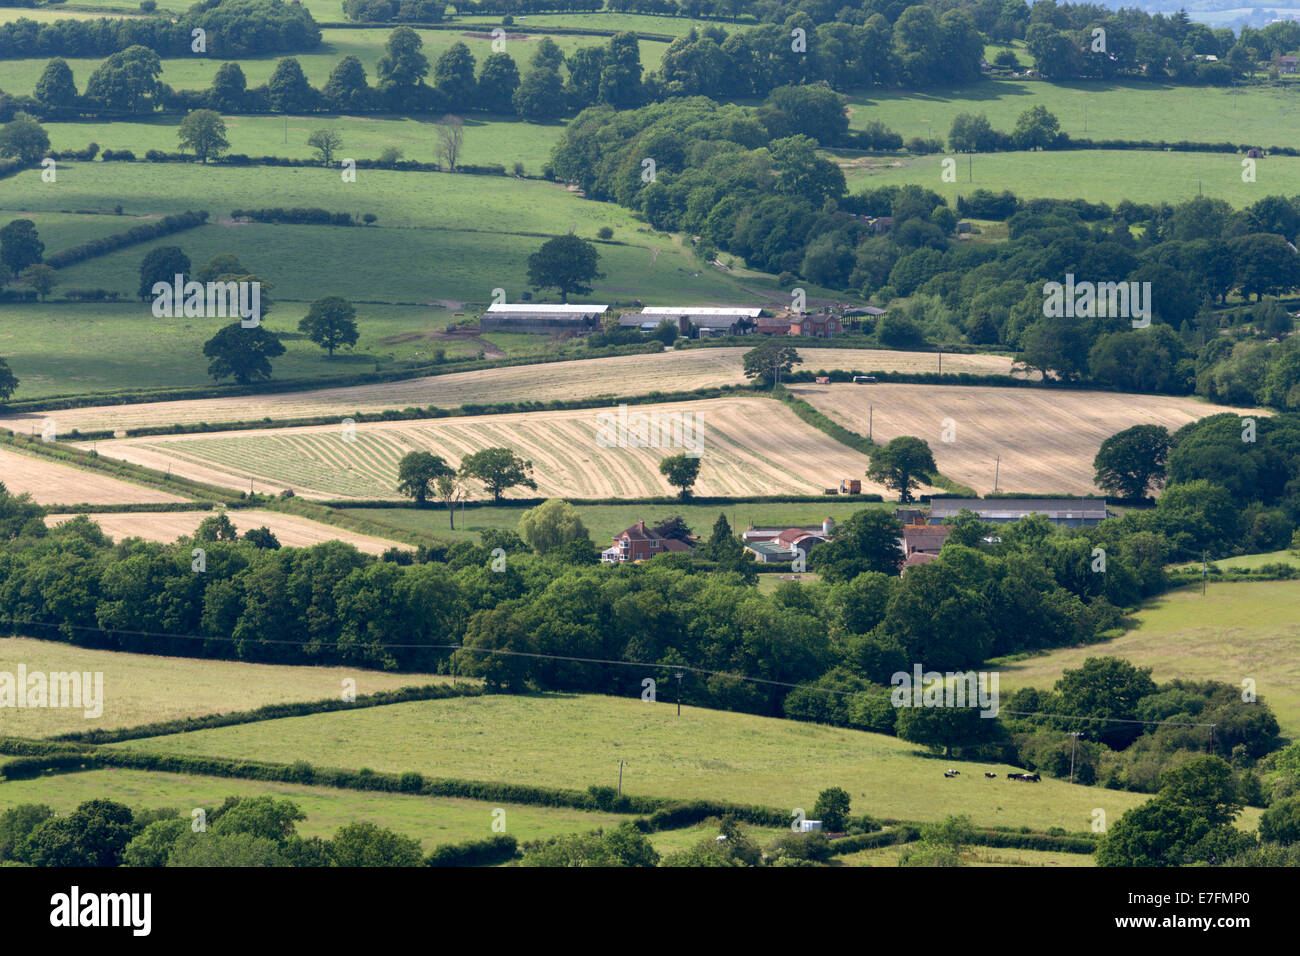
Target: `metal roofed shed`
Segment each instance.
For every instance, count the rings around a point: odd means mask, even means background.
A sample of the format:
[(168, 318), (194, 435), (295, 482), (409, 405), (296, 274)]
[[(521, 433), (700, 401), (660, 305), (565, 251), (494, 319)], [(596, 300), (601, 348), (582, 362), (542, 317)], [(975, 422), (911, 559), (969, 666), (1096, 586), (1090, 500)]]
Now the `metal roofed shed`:
[(604, 304), (494, 304), (485, 310), (480, 320), (480, 331), (510, 331), (548, 333), (569, 331), (588, 332), (598, 330), (601, 326), (601, 318), (609, 307)]
[(940, 524), (955, 517), (963, 509), (972, 511), (984, 521), (992, 523), (1009, 523), (1034, 513), (1042, 514), (1055, 524), (1067, 527), (1089, 527), (1098, 524), (1110, 515), (1104, 499), (1069, 498), (1061, 499), (955, 499), (935, 498), (931, 500), (929, 524)]
[(678, 322), (688, 322), (704, 334), (730, 334), (749, 331), (754, 328), (762, 310), (757, 307), (713, 307), (689, 306), (645, 307), (640, 312), (647, 320), (674, 320)]

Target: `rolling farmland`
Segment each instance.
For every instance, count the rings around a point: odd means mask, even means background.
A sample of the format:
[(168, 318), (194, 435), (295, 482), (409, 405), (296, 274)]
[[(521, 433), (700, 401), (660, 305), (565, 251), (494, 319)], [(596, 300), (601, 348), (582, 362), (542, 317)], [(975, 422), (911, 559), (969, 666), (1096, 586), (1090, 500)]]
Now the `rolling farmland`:
[[(1014, 388), (880, 384), (869, 387), (835, 385), (791, 386), (791, 391), (846, 427), (864, 433), (870, 409), (874, 440), (882, 443), (901, 435), (919, 436), (929, 443), (941, 473), (984, 494), (994, 491), (995, 461), (998, 457), (998, 490), (1004, 492), (1079, 494), (1095, 493), (1093, 460), (1102, 442), (1114, 433), (1137, 424), (1158, 424), (1173, 430), (1199, 418), (1223, 412), (1248, 412), (1182, 397), (1085, 391)], [(952, 422), (950, 442), (943, 438), (948, 419)]]
[[(401, 543), (356, 533), (298, 516), (260, 510), (232, 510), (225, 512), (241, 535), (253, 528), (268, 527), (284, 547), (305, 547), (331, 540), (339, 540), (352, 545), (364, 553), (377, 555), (393, 547), (406, 547)], [(117, 512), (85, 515), (116, 541), (133, 536), (164, 543), (192, 534), (198, 524), (212, 512)], [(75, 517), (70, 514), (47, 515), (46, 523), (53, 526)]]
[[(263, 395), (100, 406), (0, 416), (0, 427), (21, 433), (39, 427), (43, 418), (53, 418), (60, 433), (78, 430), (126, 429), (156, 425), (235, 422), (270, 418), (278, 420), (428, 406), (455, 408), (465, 404), (629, 396), (744, 383), (741, 362), (745, 347), (695, 349), (654, 354), (578, 360), (445, 374), (380, 384)], [(855, 349), (800, 348), (805, 370), (846, 370), (910, 372), (930, 372), (937, 366), (935, 353)], [(954, 373), (1008, 374), (1012, 361), (1007, 355), (944, 355), (944, 368)]]
[(50, 672), (86, 671), (103, 673), (104, 713), (97, 719), (87, 719), (80, 710), (66, 708), (8, 709), (4, 710), (4, 734), (33, 737), (135, 726), (174, 719), (253, 709), (272, 704), (339, 698), (344, 678), (355, 679), (357, 695), (441, 682), (450, 679), (429, 674), (397, 674), (339, 666), (320, 667), (276, 665), (162, 656), (76, 647), (59, 641), (0, 637), (0, 672), (14, 672), (21, 663), (29, 669)]
[[(648, 497), (672, 491), (658, 472), (658, 461), (681, 448), (603, 447), (598, 443), (597, 409), (570, 411), (506, 414), (430, 421), (359, 423), (351, 437), (338, 425), (275, 429), (157, 438), (124, 439), (98, 443), (100, 454), (231, 487), (268, 491), (290, 488), (297, 494), (319, 498), (396, 498), (397, 463), (406, 452), (430, 449), (456, 467), (465, 455), (489, 446), (507, 446), (534, 463), (538, 490), (516, 489), (508, 497)], [(800, 421), (786, 408), (764, 398), (727, 398), (674, 404), (634, 406), (630, 412), (666, 416), (694, 415), (702, 450), (702, 466), (695, 492), (704, 496), (745, 496), (789, 493), (812, 494), (866, 472), (866, 458)], [(865, 482), (863, 491), (884, 491)]]
[(105, 475), (0, 447), (0, 480), (11, 494), (30, 493), (37, 504), (90, 504), (95, 505), (161, 503), (181, 502), (189, 499)]

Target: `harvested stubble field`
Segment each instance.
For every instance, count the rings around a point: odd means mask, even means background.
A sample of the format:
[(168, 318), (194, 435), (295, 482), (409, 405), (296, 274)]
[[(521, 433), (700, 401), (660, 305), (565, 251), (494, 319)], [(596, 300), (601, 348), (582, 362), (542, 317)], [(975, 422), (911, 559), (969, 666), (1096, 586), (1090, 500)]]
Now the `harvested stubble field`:
[(371, 822), (419, 840), (425, 853), (440, 845), (492, 837), (493, 810), (504, 809), (506, 832), (521, 842), (615, 826), (629, 817), (572, 809), (338, 789), (226, 778), (117, 769), (103, 769), (59, 776), (54, 786), (48, 778), (0, 782), (0, 810), (25, 803), (47, 804), (60, 813), (68, 813), (83, 801), (108, 798), (136, 809), (170, 807), (215, 809), (229, 796), (267, 796), (296, 803), (308, 816), (295, 826), (300, 836), (330, 838), (342, 826), (360, 821)]
[[(513, 489), (507, 497), (641, 498), (673, 492), (658, 470), (659, 461), (682, 448), (601, 447), (598, 417), (602, 408), (429, 420), (357, 424), (351, 437), (340, 426), (315, 426), (98, 442), (99, 453), (224, 486), (276, 492), (288, 488), (305, 497), (378, 499), (397, 498), (397, 465), (404, 453), (430, 450), (457, 467), (464, 456), (487, 447), (508, 447), (533, 463), (538, 490)], [(634, 407), (635, 412), (662, 416), (695, 427), (702, 460), (697, 495), (742, 497), (778, 494), (813, 494), (865, 473), (867, 458), (800, 421), (789, 409), (765, 398), (743, 397)], [(863, 491), (883, 493), (884, 489), (864, 482)], [(485, 496), (476, 482), (471, 496)]]
[(0, 450), (0, 481), (11, 494), (30, 493), (37, 504), (89, 504), (94, 505), (186, 502), (186, 498), (87, 470), (4, 448)]
[[(446, 374), (380, 384), (250, 396), (102, 406), (0, 416), (0, 428), (27, 433), (47, 417), (54, 419), (59, 432), (132, 428), (159, 425), (252, 421), (268, 417), (279, 420), (429, 406), (452, 408), (475, 404), (642, 395), (744, 383), (740, 359), (747, 349), (727, 347), (589, 359)], [(855, 349), (799, 348), (806, 370), (852, 370), (920, 373), (937, 370), (937, 357), (934, 353)], [(1009, 374), (1012, 361), (1007, 355), (944, 355), (944, 368), (952, 373)]]
[[(628, 697), (555, 694), (528, 696), (495, 695), (393, 705), (343, 713), (306, 716), (108, 745), (156, 752), (232, 756), (288, 763), (300, 759), (322, 766), (351, 767), (577, 789), (617, 782), (617, 759), (625, 760), (623, 792), (683, 799), (715, 799), (789, 809), (810, 807), (821, 790), (838, 785), (850, 793), (854, 812), (899, 819), (936, 820), (953, 813), (968, 813), (976, 824), (1087, 830), (1097, 806), (1112, 820), (1149, 798), (1143, 794), (1086, 787), (1048, 778), (1031, 785), (1005, 780), (1012, 767), (994, 763), (961, 764), (962, 776), (945, 780), (942, 772), (954, 763), (926, 757), (918, 746), (893, 737), (787, 720), (684, 706), (678, 718), (671, 703), (649, 704), (640, 700), (640, 674), (628, 678)], [(999, 780), (983, 779), (984, 770), (998, 772)]]
[[(161, 721), (255, 709), (264, 705), (340, 698), (344, 679), (354, 679), (358, 696), (410, 686), (421, 686), (450, 680), (439, 675), (386, 673), (351, 667), (287, 666), (152, 655), (82, 648), (60, 642), (18, 637), (0, 638), (0, 671), (14, 674), (21, 663), (30, 671), (103, 673), (103, 716), (88, 720), (80, 710), (70, 708), (4, 709), (3, 733), (14, 736), (35, 737), (137, 726)], [(178, 643), (189, 650), (198, 642), (186, 640)]]
[[(1206, 403), (1193, 398), (1094, 391), (966, 386), (879, 384), (868, 387), (836, 384), (791, 387), (792, 392), (847, 428), (865, 433), (870, 413), (874, 438), (879, 444), (904, 434), (927, 440), (941, 473), (984, 494), (994, 491), (995, 461), (998, 457), (998, 489), (1003, 492), (1089, 494), (1101, 491), (1094, 484), (1093, 460), (1104, 439), (1136, 424), (1160, 424), (1172, 431), (1192, 421), (1221, 412), (1267, 414)], [(952, 420), (952, 441), (943, 441), (947, 420)]]
[[(240, 535), (253, 528), (266, 527), (273, 532), (283, 547), (305, 547), (332, 540), (339, 540), (352, 545), (364, 553), (378, 555), (393, 547), (410, 547), (401, 543), (352, 532), (298, 516), (262, 510), (228, 510), (227, 514)], [(146, 512), (92, 513), (85, 516), (100, 526), (105, 533), (117, 541), (134, 536), (166, 544), (193, 533), (198, 524), (213, 512), (188, 512)], [(75, 517), (71, 514), (47, 515), (46, 524), (53, 526)]]

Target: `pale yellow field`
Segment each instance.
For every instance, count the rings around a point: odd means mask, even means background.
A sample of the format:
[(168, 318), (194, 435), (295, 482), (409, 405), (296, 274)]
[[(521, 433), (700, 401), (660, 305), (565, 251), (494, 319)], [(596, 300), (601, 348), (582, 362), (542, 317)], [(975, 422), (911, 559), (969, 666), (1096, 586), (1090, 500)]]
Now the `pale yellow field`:
[[(305, 547), (331, 540), (342, 540), (365, 553), (377, 555), (392, 547), (410, 548), (401, 543), (352, 532), (295, 515), (259, 510), (227, 510), (227, 514), (241, 535), (253, 528), (268, 527), (284, 547)], [(156, 512), (93, 513), (86, 515), (114, 540), (135, 537), (166, 543), (191, 534), (202, 520), (214, 512)], [(48, 515), (45, 522), (52, 527), (76, 516), (69, 514)]]
[[(637, 498), (674, 492), (657, 470), (660, 459), (683, 451), (683, 447), (604, 447), (598, 443), (598, 415), (613, 409), (525, 413), (413, 422), (359, 423), (350, 441), (337, 425), (117, 440), (98, 443), (99, 453), (230, 487), (266, 492), (292, 488), (296, 494), (319, 498), (396, 498), (397, 462), (409, 450), (430, 450), (456, 466), (469, 453), (489, 446), (506, 446), (533, 463), (538, 490), (514, 489), (510, 497)], [(702, 496), (815, 494), (848, 478), (863, 478), (868, 459), (800, 421), (789, 409), (769, 399), (748, 397), (631, 407), (628, 412), (696, 422), (702, 464), (695, 493)], [(885, 491), (864, 480), (864, 491)], [(485, 497), (477, 483), (471, 492), (477, 497)]]
[[(18, 432), (29, 431), (47, 417), (54, 419), (59, 432), (130, 428), (157, 425), (251, 421), (269, 417), (278, 420), (428, 406), (455, 408), (467, 404), (638, 396), (654, 391), (669, 392), (745, 382), (740, 363), (745, 348), (716, 348), (572, 361), (449, 374), (382, 384), (266, 395), (81, 408), (0, 417), (0, 427)], [(936, 354), (888, 351), (800, 348), (804, 371), (843, 370), (918, 372), (937, 371)], [(988, 374), (1009, 374), (1011, 358), (991, 355), (944, 355), (943, 371)]]
[(131, 504), (181, 502), (186, 498), (90, 471), (7, 449), (0, 449), (0, 480), (11, 494), (31, 493), (37, 504)]
[(1086, 391), (988, 387), (887, 384), (865, 385), (795, 385), (790, 390), (847, 428), (866, 435), (870, 416), (873, 439), (880, 444), (904, 434), (926, 439), (941, 473), (984, 494), (994, 490), (995, 458), (999, 492), (1082, 494), (1095, 493), (1093, 460), (1103, 441), (1112, 434), (1137, 424), (1158, 424), (1172, 431), (1194, 420), (1224, 411), (1266, 415), (1267, 411), (1234, 409), (1183, 397)]
[[(345, 667), (285, 666), (158, 656), (81, 648), (55, 641), (0, 637), (0, 672), (15, 674), (21, 663), (29, 672), (102, 672), (103, 712), (98, 718), (87, 718), (83, 710), (68, 708), (5, 708), (0, 711), (0, 734), (24, 737), (39, 737), (73, 732), (134, 726), (187, 717), (247, 710), (275, 703), (300, 702), (342, 697), (344, 679), (354, 679), (357, 696), (409, 686), (419, 686), (451, 680), (437, 675), (389, 673)], [(189, 649), (197, 642), (185, 641)]]

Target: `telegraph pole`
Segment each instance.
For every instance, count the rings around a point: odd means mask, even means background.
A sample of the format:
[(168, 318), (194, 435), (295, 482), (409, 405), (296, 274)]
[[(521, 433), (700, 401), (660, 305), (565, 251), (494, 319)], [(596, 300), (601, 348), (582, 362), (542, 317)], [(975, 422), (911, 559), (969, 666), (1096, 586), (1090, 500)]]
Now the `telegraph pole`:
[(1082, 732), (1076, 731), (1074, 732), (1069, 732), (1073, 739), (1071, 760), (1070, 781), (1069, 781), (1072, 785), (1073, 781), (1075, 762), (1075, 751), (1077, 747), (1077, 742), (1078, 738)]
[(623, 769), (626, 765), (624, 761), (619, 760), (619, 772), (618, 791), (618, 795), (621, 796), (621, 784), (623, 773)]
[(1000, 455), (995, 458), (995, 477), (994, 492), (996, 492), (998, 488), (998, 483), (1000, 468)]
[(676, 670), (677, 694), (677, 716), (680, 716), (681, 696), (681, 688), (683, 672), (679, 669)]

